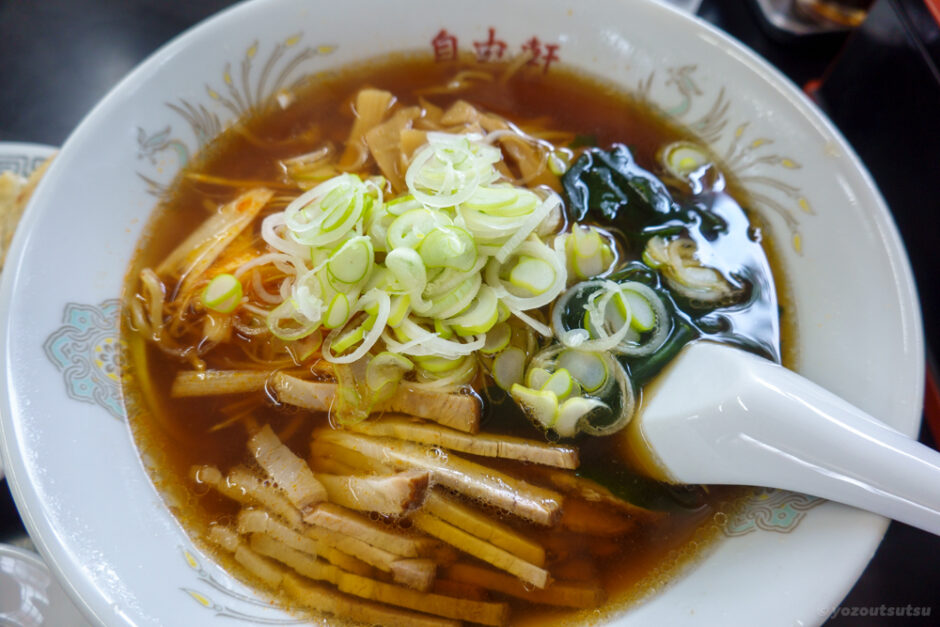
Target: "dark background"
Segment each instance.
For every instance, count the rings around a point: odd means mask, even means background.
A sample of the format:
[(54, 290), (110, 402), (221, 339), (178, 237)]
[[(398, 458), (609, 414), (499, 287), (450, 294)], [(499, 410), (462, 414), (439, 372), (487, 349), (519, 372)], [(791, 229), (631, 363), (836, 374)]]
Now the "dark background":
[[(912, 258), (921, 295), (928, 345), (936, 351), (940, 337), (940, 307), (937, 302), (940, 237), (940, 77), (937, 71), (940, 31), (925, 7), (925, 0), (879, 0), (864, 27), (853, 35), (838, 33), (797, 38), (776, 32), (763, 21), (753, 3), (743, 0), (704, 0), (698, 15), (731, 34), (769, 60), (801, 87), (816, 79), (825, 79), (814, 95), (862, 157), (888, 201)], [(21, 141), (60, 145), (95, 103), (142, 59), (186, 28), (232, 3), (223, 0), (0, 0), (0, 141)], [(893, 523), (873, 560), (842, 606), (933, 606), (932, 618), (836, 618), (830, 625), (940, 625), (940, 538), (898, 523)], [(22, 541), (25, 533), (4, 481), (0, 490), (0, 542)], [(920, 440), (935, 446), (925, 422)]]

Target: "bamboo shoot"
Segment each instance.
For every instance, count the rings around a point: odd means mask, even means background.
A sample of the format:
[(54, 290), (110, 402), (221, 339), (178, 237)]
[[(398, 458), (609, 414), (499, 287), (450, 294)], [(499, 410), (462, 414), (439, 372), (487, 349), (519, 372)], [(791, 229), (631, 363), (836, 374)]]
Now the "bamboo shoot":
[(465, 495), (497, 506), (512, 514), (542, 525), (552, 525), (560, 515), (562, 498), (558, 493), (536, 486), (506, 474), (434, 448), (397, 440), (367, 436), (338, 430), (315, 433), (314, 439), (340, 446), (374, 459), (381, 463), (403, 469), (412, 468), (429, 471), (435, 482)]
[(557, 445), (517, 437), (476, 433), (472, 435), (439, 425), (416, 421), (405, 416), (396, 416), (392, 415), (351, 425), (349, 429), (364, 434), (382, 437), (391, 437), (439, 447), (480, 456), (528, 462), (570, 469), (577, 468), (579, 462), (577, 449), (571, 446)]

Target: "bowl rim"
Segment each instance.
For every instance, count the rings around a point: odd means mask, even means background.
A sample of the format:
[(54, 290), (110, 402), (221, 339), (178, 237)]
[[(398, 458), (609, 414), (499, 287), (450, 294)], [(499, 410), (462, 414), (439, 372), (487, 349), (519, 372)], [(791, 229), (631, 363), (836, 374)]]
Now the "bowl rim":
[[(866, 167), (838, 129), (789, 78), (763, 58), (727, 33), (702, 20), (658, 0), (641, 0), (681, 19), (694, 23), (696, 28), (719, 40), (738, 61), (755, 73), (763, 75), (770, 86), (806, 118), (821, 128), (821, 134), (832, 137), (878, 206), (876, 225), (884, 242), (892, 253), (892, 274), (899, 292), (906, 299), (902, 304), (907, 322), (915, 322), (909, 331), (908, 340), (916, 369), (923, 372), (925, 359), (922, 320), (910, 263), (889, 209)], [(0, 283), (0, 354), (6, 360), (8, 349), (9, 304), (14, 295), (28, 238), (38, 219), (36, 207), (42, 205), (52, 186), (45, 182), (57, 177), (66, 166), (74, 145), (81, 143), (107, 113), (161, 64), (186, 50), (191, 42), (199, 40), (204, 33), (258, 6), (276, 4), (280, 0), (247, 0), (221, 10), (178, 34), (151, 54), (113, 87), (91, 110), (74, 129), (61, 148), (62, 157), (54, 161), (27, 208), (8, 255), (8, 265)], [(41, 514), (42, 508), (37, 495), (23, 485), (24, 470), (12, 445), (15, 439), (10, 431), (8, 411), (4, 411), (0, 426), (2, 458), (14, 462), (7, 471), (10, 489), (27, 529), (47, 563), (69, 595), (88, 617), (101, 623), (111, 608), (91, 579), (72, 561), (58, 532)], [(873, 524), (867, 551), (860, 553), (855, 577), (831, 595), (835, 605), (852, 586), (867, 564), (881, 540), (889, 521), (882, 519)], [(0, 379), (0, 397), (6, 410), (11, 407), (10, 374)], [(911, 397), (922, 398), (924, 381), (912, 382)], [(904, 430), (909, 435), (915, 434), (920, 421), (919, 413)]]

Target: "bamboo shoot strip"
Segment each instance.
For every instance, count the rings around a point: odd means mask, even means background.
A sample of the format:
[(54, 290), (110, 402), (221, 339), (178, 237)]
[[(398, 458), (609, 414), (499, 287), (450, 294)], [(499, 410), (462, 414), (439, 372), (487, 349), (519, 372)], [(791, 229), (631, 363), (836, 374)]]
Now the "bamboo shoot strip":
[[(379, 407), (379, 411), (389, 411), (402, 413), (434, 421), (464, 432), (475, 433), (479, 430), (481, 403), (477, 397), (467, 394), (459, 394), (410, 389), (401, 385), (391, 399)], [(272, 380), (273, 386), (280, 402), (313, 411), (326, 412), (331, 408), (336, 390), (336, 384), (330, 382), (308, 381), (280, 372), (275, 374)]]
[(280, 493), (264, 485), (264, 481), (250, 470), (242, 466), (237, 466), (230, 470), (228, 474), (224, 479), (217, 468), (210, 466), (202, 466), (194, 469), (193, 475), (197, 483), (201, 483), (211, 486), (223, 495), (243, 505), (259, 505), (283, 519), (289, 527), (297, 529), (303, 526), (300, 512)]
[(421, 506), (426, 499), (430, 476), (427, 471), (414, 470), (404, 472), (388, 477), (354, 476), (341, 476), (330, 474), (315, 473), (316, 479), (326, 488), (329, 502), (354, 510), (379, 513), (385, 515), (400, 516)]
[(338, 586), (342, 592), (369, 599), (449, 618), (488, 625), (500, 626), (505, 625), (508, 619), (509, 607), (504, 603), (480, 602), (444, 596), (432, 593), (424, 593), (351, 574), (342, 574)]
[(626, 514), (598, 504), (590, 504), (586, 501), (575, 497), (567, 497), (565, 501), (565, 506), (559, 523), (563, 528), (573, 532), (597, 536), (606, 536), (610, 537), (623, 535), (635, 529), (638, 523), (636, 519)]
[(451, 580), (480, 587), (535, 603), (555, 606), (577, 608), (595, 608), (603, 603), (605, 596), (603, 591), (600, 587), (588, 584), (555, 581), (542, 589), (532, 589), (525, 587), (521, 581), (503, 573), (481, 566), (463, 563), (457, 563), (444, 569), (442, 575)]
[(402, 559), (392, 563), (392, 568), (393, 580), (410, 588), (424, 592), (428, 591), (434, 583), (436, 576), (437, 566), (433, 560), (429, 559)]
[(174, 398), (219, 395), (254, 392), (263, 390), (267, 381), (274, 373), (262, 371), (212, 370), (203, 371), (179, 371), (172, 385), (170, 395)]
[(279, 522), (269, 515), (266, 511), (259, 509), (242, 509), (238, 515), (236, 525), (238, 532), (242, 534), (262, 534), (268, 536), (284, 545), (313, 557), (317, 557), (321, 550), (318, 542)]
[(333, 547), (322, 545), (318, 556), (345, 571), (364, 576), (372, 576), (377, 571), (372, 566), (361, 560), (353, 556), (343, 552)]
[[(324, 477), (338, 476), (351, 476), (360, 474), (360, 470), (337, 459), (330, 456), (323, 455), (319, 455), (312, 449), (311, 454), (308, 459), (308, 463), (315, 474), (327, 490), (329, 498), (331, 490), (329, 483), (329, 479), (324, 479)], [(338, 503), (351, 509), (358, 509), (349, 502), (340, 502), (330, 497), (330, 500)], [(352, 501), (352, 496), (347, 499)]]
[(434, 482), (472, 498), (481, 500), (522, 518), (543, 525), (551, 525), (560, 517), (562, 497), (556, 492), (536, 486), (506, 474), (434, 448), (399, 440), (372, 437), (339, 430), (323, 431), (316, 433), (314, 438), (343, 447), (379, 461), (402, 469), (413, 468), (430, 471)]
[(350, 597), (324, 585), (313, 583), (289, 574), (283, 578), (283, 588), (296, 603), (305, 608), (333, 615), (339, 618), (371, 625), (381, 625), (385, 627), (459, 627), (460, 622), (412, 612)]
[(403, 178), (403, 169), (401, 165), (401, 131), (410, 128), (414, 119), (420, 117), (422, 113), (420, 107), (409, 107), (398, 111), (389, 119), (381, 124), (374, 127), (365, 133), (365, 141), (375, 161), (382, 173), (391, 184), (394, 191), (398, 193), (406, 188)]
[(291, 548), (264, 534), (252, 533), (250, 537), (250, 548), (240, 541), (234, 531), (225, 527), (223, 532), (214, 532), (209, 535), (224, 549), (234, 553), (235, 559), (251, 574), (273, 587), (283, 586), (286, 592), (305, 607), (344, 618), (388, 626), (413, 627), (451, 627), (459, 624), (452, 621), (404, 611), (348, 597), (332, 589), (304, 582), (274, 562), (280, 562), (308, 578), (326, 581), (336, 584), (344, 575), (357, 577)]
[(415, 527), (473, 556), (513, 575), (537, 588), (544, 588), (550, 580), (549, 572), (508, 552), (468, 533), (424, 511), (418, 511), (411, 518)]
[(465, 583), (452, 580), (445, 580), (437, 578), (434, 583), (431, 591), (442, 595), (463, 598), (471, 600), (484, 601), (488, 600), (489, 596), (486, 590), (481, 587)]
[[(342, 531), (336, 531), (314, 525), (306, 528), (305, 534), (318, 542), (321, 546), (321, 554), (327, 559), (329, 555), (328, 549), (332, 549), (351, 556), (357, 560), (391, 574), (394, 581), (420, 589), (426, 589), (433, 581), (436, 570), (435, 564), (429, 560), (404, 559), (400, 556), (368, 543), (361, 538), (348, 535)], [(335, 564), (334, 559), (329, 560)]]
[(334, 469), (340, 474), (359, 474), (390, 475), (396, 472), (392, 467), (354, 451), (313, 437), (311, 443), (310, 466), (316, 470), (329, 473)]
[(342, 571), (335, 566), (317, 559), (306, 553), (297, 550), (263, 533), (250, 533), (250, 547), (254, 552), (273, 559), (289, 567), (300, 574), (311, 579), (330, 582), (334, 584), (338, 581)]
[(323, 503), (305, 517), (305, 522), (356, 538), (392, 553), (404, 557), (417, 557), (425, 555), (436, 543), (428, 538), (416, 537), (375, 522), (361, 515), (331, 503)]
[(357, 169), (366, 158), (363, 142), (364, 135), (371, 129), (381, 123), (394, 101), (394, 96), (389, 91), (368, 88), (358, 91), (355, 104), (356, 117), (347, 140), (345, 150), (339, 161), (339, 167), (345, 170)]
[(294, 455), (292, 451), (280, 441), (268, 424), (252, 436), (248, 442), (248, 448), (260, 465), (285, 493), (290, 501), (304, 514), (308, 513), (316, 504), (326, 500), (327, 496), (325, 489), (317, 480), (304, 460)]
[(216, 545), (230, 553), (234, 553), (240, 543), (240, 539), (237, 532), (227, 526), (221, 525), (212, 525), (207, 538), (209, 542)]
[(540, 567), (545, 564), (545, 552), (544, 548), (507, 526), (439, 490), (434, 490), (429, 496), (424, 508), (429, 513), (443, 520), (528, 562)]
[(277, 565), (274, 561), (258, 554), (244, 544), (239, 544), (234, 553), (235, 560), (245, 568), (250, 573), (265, 583), (274, 588), (279, 586), (286, 571)]
[(404, 416), (386, 416), (380, 419), (365, 421), (349, 426), (351, 430), (374, 436), (391, 437), (444, 448), (480, 456), (515, 460), (569, 469), (577, 468), (579, 461), (577, 448), (569, 446), (557, 445), (510, 436), (483, 434), (472, 435), (438, 425), (419, 422)]
[[(195, 468), (194, 474), (199, 481), (214, 488), (222, 494), (246, 506), (260, 506), (266, 509), (263, 513), (269, 517), (266, 528), (275, 530), (282, 539), (286, 537), (282, 529), (304, 532), (312, 541), (317, 543), (317, 553), (326, 560), (347, 571), (367, 576), (373, 572), (370, 565), (350, 552), (342, 550), (324, 542), (319, 542), (302, 521), (300, 513), (283, 495), (264, 485), (261, 479), (244, 467), (235, 467), (224, 481), (218, 469), (208, 466)], [(351, 550), (359, 549), (373, 556), (372, 548), (363, 542), (343, 542)], [(245, 524), (259, 525), (258, 518), (254, 518)], [(287, 524), (283, 524), (271, 516), (277, 516)], [(384, 553), (376, 558), (380, 559), (390, 554)], [(222, 527), (214, 526), (213, 532)]]
[(392, 564), (402, 557), (372, 545), (358, 538), (345, 535), (342, 533), (317, 526), (308, 526), (304, 534), (318, 541), (321, 545), (328, 546), (354, 557), (384, 572), (392, 573)]
[(196, 283), (222, 252), (258, 214), (273, 195), (272, 190), (257, 188), (244, 193), (220, 209), (218, 213), (209, 218), (178, 246), (160, 265), (157, 270), (158, 275), (180, 277), (183, 282), (178, 291), (178, 296), (188, 301), (187, 295)]

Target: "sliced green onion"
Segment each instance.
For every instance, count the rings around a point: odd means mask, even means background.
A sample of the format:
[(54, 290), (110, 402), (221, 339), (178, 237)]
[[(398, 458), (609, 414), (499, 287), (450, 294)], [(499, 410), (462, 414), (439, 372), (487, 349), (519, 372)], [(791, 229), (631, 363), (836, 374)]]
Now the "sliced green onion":
[(558, 399), (552, 391), (536, 390), (515, 383), (509, 390), (512, 397), (529, 417), (538, 424), (545, 428), (551, 428), (556, 421), (559, 407)]
[(297, 198), (288, 205), (284, 212), (285, 222), (291, 236), (296, 242), (307, 245), (320, 246), (333, 243), (345, 236), (362, 217), (365, 211), (372, 206), (374, 199), (370, 194), (371, 188), (362, 182), (357, 175), (350, 174), (341, 174), (315, 187)]
[(452, 327), (437, 317), (433, 322), (435, 331), (441, 338), (449, 339), (455, 336), (454, 331)]
[(330, 344), (331, 350), (338, 354), (341, 354), (364, 338), (365, 332), (365, 328), (361, 325), (341, 335)]
[(351, 311), (350, 302), (346, 295), (342, 293), (336, 294), (327, 308), (323, 321), (323, 326), (328, 329), (332, 329), (344, 325), (349, 319)]
[(501, 247), (494, 256), (500, 263), (505, 262), (539, 225), (556, 207), (560, 207), (562, 204), (561, 198), (555, 193), (551, 192), (547, 198), (530, 214), (514, 233)]
[(484, 345), (481, 349), (481, 352), (487, 355), (493, 355), (503, 350), (509, 345), (512, 335), (512, 329), (510, 325), (505, 322), (499, 322), (486, 333), (486, 340)]
[[(636, 299), (641, 299), (645, 304), (637, 303), (636, 309), (631, 312), (633, 317), (642, 316), (642, 320), (635, 325), (631, 318), (631, 327), (644, 333), (640, 337), (629, 334), (615, 347), (614, 351), (621, 354), (631, 356), (643, 356), (648, 355), (658, 350), (667, 339), (672, 328), (672, 319), (661, 297), (650, 287), (642, 283), (634, 281), (629, 281), (620, 284), (622, 294), (627, 297), (627, 304), (633, 304), (630, 294), (634, 294)], [(651, 313), (652, 323), (649, 319)]]
[(374, 391), (378, 391), (389, 385), (396, 385), (402, 380), (404, 373), (411, 371), (414, 367), (413, 363), (405, 357), (388, 351), (384, 351), (371, 358), (366, 368), (366, 384)]
[(410, 194), (408, 194), (389, 201), (384, 205), (386, 209), (391, 215), (399, 216), (410, 210), (423, 208), (423, 205)]
[(525, 375), (525, 385), (533, 389), (542, 389), (551, 377), (552, 373), (547, 369), (540, 367), (530, 367)]
[(509, 276), (510, 285), (521, 288), (527, 291), (533, 296), (541, 295), (550, 288), (555, 281), (555, 270), (551, 264), (541, 259), (525, 256), (521, 256), (516, 264), (511, 270)]
[(493, 361), (492, 368), (492, 375), (494, 380), (501, 389), (509, 390), (522, 381), (524, 376), (526, 360), (526, 355), (521, 349), (514, 347), (510, 347), (497, 354)]
[(415, 356), (434, 355), (453, 358), (458, 356), (469, 355), (482, 348), (485, 343), (485, 337), (481, 335), (468, 342), (461, 342), (445, 339), (423, 328), (409, 316), (394, 330), (396, 335), (401, 341), (397, 341), (387, 333), (382, 336), (389, 351)]
[(571, 164), (571, 156), (560, 150), (555, 150), (550, 153), (548, 159), (548, 167), (551, 172), (557, 176), (561, 177), (569, 168)]
[(328, 294), (331, 293), (329, 286), (325, 285), (317, 268), (306, 272), (297, 279), (292, 287), (290, 300), (297, 312), (311, 322), (320, 322), (327, 305)]
[[(610, 351), (622, 341), (631, 330), (628, 319), (623, 320), (622, 324), (611, 333), (606, 322), (607, 307), (620, 292), (618, 284), (608, 280), (596, 280), (577, 284), (566, 292), (553, 307), (552, 322), (554, 333), (562, 344), (570, 348), (578, 347), (583, 350), (600, 351)], [(585, 319), (589, 324), (589, 329), (569, 329), (563, 324), (562, 313), (566, 308), (569, 301), (576, 296), (581, 297), (586, 291), (589, 295), (585, 304)], [(598, 325), (595, 321), (602, 321)]]
[(500, 300), (498, 303), (498, 321), (501, 323), (506, 322), (511, 317), (512, 313), (507, 305)]
[(424, 370), (430, 373), (437, 375), (449, 372), (462, 365), (464, 357), (452, 358), (454, 359), (435, 356), (417, 356), (414, 361)]
[(530, 214), (537, 204), (539, 198), (526, 190), (508, 185), (499, 185), (495, 186), (479, 186), (470, 197), (462, 203), (461, 207), (467, 209), (491, 215), (496, 215), (506, 217), (513, 217)]
[(441, 226), (452, 226), (452, 221), (445, 213), (424, 208), (409, 211), (396, 218), (389, 226), (386, 235), (387, 244), (390, 249), (396, 249), (402, 247), (417, 249), (428, 235)]
[(430, 298), (434, 298), (439, 297), (459, 286), (475, 276), (479, 276), (479, 272), (487, 263), (486, 258), (480, 257), (471, 269), (466, 272), (462, 272), (453, 268), (445, 268), (431, 271), (425, 292), (426, 296)]
[(387, 324), (391, 327), (398, 327), (407, 316), (410, 309), (410, 298), (408, 294), (399, 294), (390, 298), (390, 312)]
[(570, 233), (562, 235), (566, 256), (568, 261), (569, 273), (572, 277), (583, 280), (606, 275), (611, 269), (617, 258), (616, 245), (612, 236), (608, 233), (594, 226), (579, 225), (575, 224)]
[(569, 371), (564, 368), (559, 368), (544, 382), (540, 389), (550, 391), (554, 393), (559, 401), (563, 400), (573, 395), (577, 396), (580, 392), (579, 387)]
[(392, 274), (402, 290), (409, 295), (409, 304), (413, 309), (423, 312), (430, 308), (430, 303), (425, 302), (422, 295), (427, 285), (427, 271), (419, 254), (411, 248), (401, 247), (393, 250), (385, 256), (385, 265)]
[(643, 254), (644, 261), (661, 271), (669, 287), (677, 293), (695, 303), (714, 304), (732, 302), (740, 296), (741, 290), (732, 286), (722, 273), (717, 269), (703, 265), (697, 255), (697, 244), (689, 237), (678, 237), (667, 242), (662, 236), (654, 236), (648, 241)]
[(511, 272), (512, 264), (507, 268), (495, 258), (491, 259), (488, 263), (485, 271), (487, 284), (495, 289), (499, 298), (512, 311), (519, 310), (524, 311), (541, 307), (554, 301), (557, 296), (563, 292), (567, 281), (567, 272), (563, 257), (554, 250), (537, 239), (533, 238), (520, 244), (515, 252), (520, 258), (524, 256), (542, 261), (551, 266), (553, 270), (553, 282), (548, 288), (536, 295), (525, 295), (521, 293), (521, 288), (517, 288), (510, 283), (504, 282), (500, 276), (505, 276)]
[(612, 374), (611, 378), (616, 384), (616, 396), (611, 398), (605, 394), (604, 399), (610, 398), (611, 402), (605, 406), (609, 410), (613, 410), (615, 406), (613, 404), (615, 398), (619, 407), (613, 420), (607, 424), (597, 425), (590, 419), (583, 420), (580, 425), (580, 430), (590, 435), (599, 436), (609, 435), (623, 429), (634, 417), (636, 406), (636, 400), (632, 384), (623, 366), (615, 359), (611, 359), (610, 363)]
[(576, 225), (573, 229), (569, 239), (573, 269), (576, 277), (580, 279), (592, 278), (600, 274), (604, 271), (602, 255), (601, 251), (604, 243), (599, 233), (593, 228)]
[(703, 147), (686, 141), (679, 141), (668, 145), (661, 151), (661, 160), (666, 169), (674, 176), (685, 181), (691, 173), (710, 163), (711, 160)]
[(575, 349), (565, 349), (558, 354), (557, 361), (558, 367), (569, 372), (586, 392), (595, 392), (605, 384), (609, 375), (607, 361), (600, 353), (584, 351)]
[(482, 276), (478, 273), (474, 273), (452, 289), (442, 294), (429, 297), (431, 304), (427, 310), (420, 312), (425, 316), (433, 318), (449, 318), (461, 312), (468, 307), (477, 295), (482, 283)]
[(473, 302), (468, 309), (456, 317), (449, 319), (448, 323), (458, 335), (463, 336), (475, 335), (488, 332), (498, 321), (498, 303), (495, 291), (487, 285), (480, 287)]
[(556, 418), (550, 427), (561, 437), (574, 437), (580, 430), (584, 430), (583, 425), (588, 422), (587, 418), (596, 411), (609, 408), (605, 403), (597, 399), (575, 396), (564, 401), (556, 412)]
[(421, 387), (440, 391), (451, 390), (467, 385), (476, 377), (478, 368), (477, 360), (474, 355), (467, 355), (457, 361), (455, 366), (448, 371), (440, 374), (428, 372), (422, 368), (418, 368), (417, 373), (418, 382), (410, 385), (416, 387)]
[(243, 288), (241, 283), (234, 275), (225, 273), (214, 277), (202, 292), (202, 301), (206, 308), (221, 313), (230, 313), (240, 304), (243, 294)]
[(321, 332), (315, 332), (300, 340), (289, 343), (286, 347), (295, 360), (299, 363), (305, 362), (313, 356), (318, 351), (322, 344), (323, 338)]
[[(375, 311), (360, 326), (355, 329), (342, 333), (343, 328), (333, 329), (324, 341), (322, 352), (324, 359), (329, 362), (342, 364), (355, 362), (367, 353), (382, 335), (387, 323), (390, 311), (390, 298), (386, 292), (373, 288), (359, 299), (359, 305), (363, 311)], [(342, 353), (356, 343), (361, 338), (360, 346), (350, 353), (338, 356), (334, 354), (334, 350)], [(357, 330), (362, 330), (363, 335), (357, 339)], [(333, 346), (342, 338), (339, 349)]]
[(427, 134), (427, 144), (415, 153), (405, 175), (406, 185), (415, 199), (429, 207), (449, 207), (458, 205), (471, 196), (479, 186), (493, 182), (499, 176), (493, 165), (503, 158), (500, 150), (482, 141), (482, 136), (471, 134), (455, 134), (431, 132)]
[(647, 297), (641, 294), (636, 290), (626, 286), (622, 286), (621, 293), (621, 297), (631, 312), (631, 325), (639, 331), (650, 331), (656, 324), (656, 316), (653, 306), (650, 302)]
[(472, 236), (468, 231), (459, 227), (447, 226), (439, 226), (423, 239), (418, 250), (427, 268), (438, 268), (445, 267), (452, 268), (465, 272), (470, 270), (477, 261), (477, 249)]
[(355, 284), (367, 278), (372, 270), (374, 262), (374, 253), (371, 239), (362, 235), (348, 240), (333, 253), (327, 262), (327, 270), (334, 279), (346, 284)]
[(296, 341), (308, 336), (320, 327), (321, 322), (319, 317), (315, 320), (310, 320), (297, 310), (292, 299), (288, 299), (282, 303), (268, 314), (265, 320), (267, 327), (274, 336), (284, 341)]

